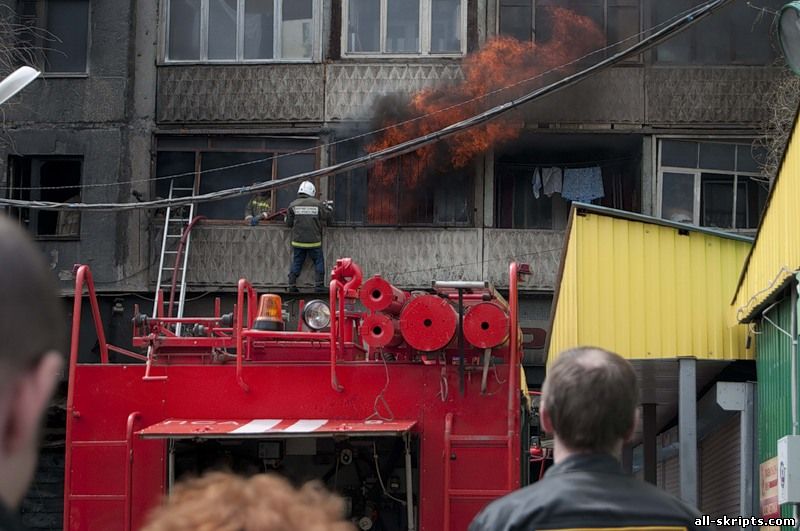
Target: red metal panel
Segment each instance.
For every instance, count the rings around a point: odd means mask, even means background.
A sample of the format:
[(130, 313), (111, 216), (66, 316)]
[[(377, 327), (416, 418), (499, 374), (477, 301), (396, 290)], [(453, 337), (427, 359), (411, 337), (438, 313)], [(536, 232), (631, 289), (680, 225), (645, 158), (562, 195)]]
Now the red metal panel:
[(357, 436), (398, 435), (409, 431), (416, 425), (416, 421), (387, 421), (377, 420), (363, 421), (316, 419), (220, 419), (216, 420), (200, 419), (178, 419), (170, 418), (141, 430), (137, 434), (143, 437), (170, 437), (174, 438), (187, 437), (191, 438), (200, 437), (221, 437), (238, 438), (250, 436), (265, 437), (269, 436), (282, 437), (297, 435), (336, 435)]
[[(452, 473), (451, 486), (453, 490), (464, 489), (473, 489), (477, 488), (496, 491), (505, 489), (507, 482), (507, 470), (503, 467), (491, 466), (495, 463), (502, 463), (506, 462), (507, 452), (505, 440), (499, 443), (474, 441), (468, 444), (462, 443), (454, 444), (451, 453), (451, 465)], [(471, 463), (481, 463), (485, 466), (476, 466)]]
[[(107, 439), (124, 440), (127, 417), (133, 409), (142, 413), (138, 426), (152, 425), (169, 418), (195, 418), (201, 411), (209, 419), (251, 418), (337, 419), (362, 422), (374, 412), (374, 400), (386, 383), (386, 370), (381, 363), (345, 363), (338, 366), (339, 377), (345, 388), (340, 394), (331, 389), (328, 364), (280, 365), (253, 365), (246, 367), (250, 389), (247, 393), (238, 386), (235, 366), (174, 366), (158, 370), (169, 376), (165, 381), (142, 381), (144, 366), (98, 365), (78, 366), (75, 402), (80, 417), (73, 421), (76, 440)], [(416, 423), (414, 430), (420, 434), (420, 530), (441, 530), (444, 480), (443, 441), (444, 417), (447, 412), (454, 412), (455, 436), (477, 435), (506, 437), (506, 399), (497, 380), (508, 381), (508, 366), (499, 365), (496, 379), (491, 377), (488, 395), (480, 395), (480, 375), (468, 371), (465, 397), (459, 397), (457, 367), (446, 366), (444, 383), (441, 378), (441, 367), (391, 362), (388, 366), (389, 382), (384, 395), (396, 418)], [(135, 441), (133, 487), (133, 529), (163, 491), (164, 457), (163, 442), (143, 440), (137, 437)], [(465, 469), (457, 473), (479, 478), (488, 462), (463, 460), (457, 464)], [(89, 466), (90, 462), (82, 459), (74, 464), (76, 470)], [(470, 507), (485, 504), (479, 501), (470, 501)], [(125, 462), (119, 462), (116, 467), (123, 472)], [(92, 529), (82, 524), (70, 529)], [(145, 452), (140, 454), (142, 445), (151, 445)], [(462, 517), (453, 511), (454, 522)], [(442, 401), (442, 389), (449, 390)], [(122, 510), (113, 516), (121, 520)]]
[(102, 441), (97, 443), (75, 442), (72, 447), (72, 461), (73, 465), (71, 494), (78, 496), (87, 495), (110, 495), (125, 496), (125, 475), (126, 449), (124, 441), (116, 444)]
[(166, 442), (162, 440), (143, 440), (138, 437), (134, 437), (133, 444), (133, 450), (131, 498), (129, 502), (131, 511), (131, 524), (129, 529), (138, 530), (143, 526), (149, 509), (156, 506), (166, 492)]
[(481, 498), (460, 498), (456, 497), (453, 499), (450, 524), (448, 531), (463, 531), (467, 530), (470, 523), (475, 516), (490, 502), (494, 500), (497, 496), (488, 495)]
[(93, 498), (72, 500), (69, 517), (69, 529), (74, 530), (101, 531), (125, 531), (122, 517), (125, 501)]

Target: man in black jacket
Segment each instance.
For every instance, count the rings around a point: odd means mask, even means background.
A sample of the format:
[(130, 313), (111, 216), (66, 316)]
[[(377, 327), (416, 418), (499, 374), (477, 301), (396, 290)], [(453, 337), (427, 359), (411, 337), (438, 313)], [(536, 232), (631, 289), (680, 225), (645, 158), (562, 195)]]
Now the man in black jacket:
[(623, 443), (631, 438), (634, 431), (639, 395), (635, 372), (629, 362), (617, 355), (598, 348), (577, 348), (561, 354), (549, 369), (543, 389), (540, 413), (543, 428), (554, 436), (554, 466), (548, 470), (543, 480), (497, 500), (484, 509), (471, 523), (469, 531), (480, 531), (605, 529), (656, 530), (671, 531), (708, 529), (695, 523), (699, 515), (697, 511), (656, 487), (624, 474), (616, 457), (621, 451)]
[(62, 365), (62, 358), (58, 351), (62, 346), (65, 319), (51, 274), (38, 250), (23, 231), (0, 212), (0, 334), (0, 453), (0, 531), (12, 531), (23, 529), (14, 512), (24, 496), (33, 477), (38, 455), (38, 445), (41, 420), (57, 382)]
[(296, 282), (307, 256), (311, 258), (314, 264), (315, 272), (315, 289), (320, 290), (324, 288), (325, 271), (322, 244), (323, 226), (330, 223), (331, 211), (328, 205), (317, 199), (315, 186), (309, 181), (303, 181), (298, 190), (298, 198), (289, 205), (286, 220), (288, 226), (292, 228), (291, 235), (291, 243), (293, 250), (293, 258), (289, 275), (289, 292), (297, 292)]

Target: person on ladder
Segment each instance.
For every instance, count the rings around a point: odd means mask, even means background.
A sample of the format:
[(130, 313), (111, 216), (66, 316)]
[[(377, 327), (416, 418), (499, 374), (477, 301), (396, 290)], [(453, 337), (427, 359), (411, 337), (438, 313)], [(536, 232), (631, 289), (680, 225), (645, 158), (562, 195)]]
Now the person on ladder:
[(289, 292), (298, 292), (296, 282), (308, 255), (314, 263), (315, 275), (315, 290), (324, 290), (325, 269), (322, 245), (323, 225), (329, 225), (331, 218), (331, 202), (323, 202), (316, 198), (316, 190), (314, 184), (309, 181), (304, 181), (299, 186), (297, 199), (290, 204), (287, 210), (286, 223), (291, 229), (291, 245), (293, 249), (292, 263), (288, 277), (289, 281)]

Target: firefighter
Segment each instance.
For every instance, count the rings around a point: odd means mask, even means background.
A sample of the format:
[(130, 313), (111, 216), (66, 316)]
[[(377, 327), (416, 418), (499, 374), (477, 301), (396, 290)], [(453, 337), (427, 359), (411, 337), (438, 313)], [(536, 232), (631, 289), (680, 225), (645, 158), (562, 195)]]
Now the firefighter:
[(267, 193), (266, 191), (260, 191), (250, 199), (245, 210), (245, 220), (252, 226), (258, 225), (259, 221), (267, 219), (270, 208), (270, 204)]
[(287, 225), (292, 228), (291, 233), (291, 245), (293, 249), (293, 256), (290, 271), (288, 276), (290, 292), (297, 292), (296, 282), (307, 256), (311, 258), (314, 264), (315, 276), (315, 289), (320, 290), (324, 287), (325, 270), (322, 243), (323, 225), (330, 224), (331, 214), (331, 202), (323, 203), (315, 197), (316, 191), (314, 184), (309, 181), (303, 181), (299, 187), (298, 192), (298, 198), (289, 205), (286, 218)]
[(14, 513), (26, 493), (36, 466), (42, 418), (59, 379), (63, 361), (59, 352), (65, 340), (64, 325), (66, 320), (51, 272), (45, 263), (40, 252), (26, 234), (6, 216), (0, 214), (0, 294), (0, 395), (0, 530), (11, 531), (24, 529)]

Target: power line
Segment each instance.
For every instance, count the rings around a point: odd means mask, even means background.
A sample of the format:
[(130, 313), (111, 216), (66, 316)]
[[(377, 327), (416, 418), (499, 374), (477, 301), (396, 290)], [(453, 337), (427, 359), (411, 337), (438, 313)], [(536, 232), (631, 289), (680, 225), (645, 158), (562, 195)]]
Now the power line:
[[(415, 117), (383, 127), (327, 143), (324, 147), (328, 147), (368, 137), (424, 119), (440, 113), (449, 111), (489, 97), (541, 78), (584, 60), (599, 53), (605, 52), (626, 42), (637, 39), (690, 13), (693, 9), (687, 9), (669, 19), (614, 43), (588, 53), (581, 57), (533, 76), (449, 106)], [(184, 172), (176, 174), (157, 177), (152, 177), (107, 183), (95, 183), (72, 186), (55, 186), (21, 187), (0, 186), (0, 190), (65, 190), (119, 186), (126, 184), (149, 182), (186, 177), (190, 177), (268, 162), (281, 158), (314, 151), (323, 146), (314, 146), (298, 150), (279, 154), (251, 161), (205, 170)]]
[[(669, 19), (614, 43), (588, 53), (583, 56), (535, 75), (446, 107), (412, 118), (376, 129), (327, 143), (324, 147), (329, 147), (374, 135), (443, 113), (481, 100), (543, 77), (568, 67), (599, 53), (605, 52), (629, 41), (637, 39), (689, 13), (691, 9), (682, 12)], [(282, 153), (259, 159), (205, 170), (184, 172), (170, 175), (104, 183), (97, 183), (73, 185), (27, 187), (13, 186), (0, 186), (0, 190), (23, 190), (27, 191), (42, 190), (68, 190), (107, 187), (146, 182), (150, 182), (183, 177), (190, 177), (273, 161), (281, 158), (315, 151), (323, 146), (313, 146), (308, 148)]]
[(211, 202), (281, 187), (302, 180), (310, 180), (368, 166), (406, 154), (492, 120), (522, 105), (573, 85), (604, 69), (645, 51), (669, 38), (672, 34), (686, 29), (733, 0), (711, 0), (632, 46), (579, 72), (473, 116), (430, 133), (354, 159), (315, 170), (269, 181), (177, 199), (163, 199), (134, 203), (63, 203), (47, 201), (31, 201), (11, 199), (0, 199), (0, 204), (16, 207), (46, 210), (120, 211), (172, 207), (202, 202)]

